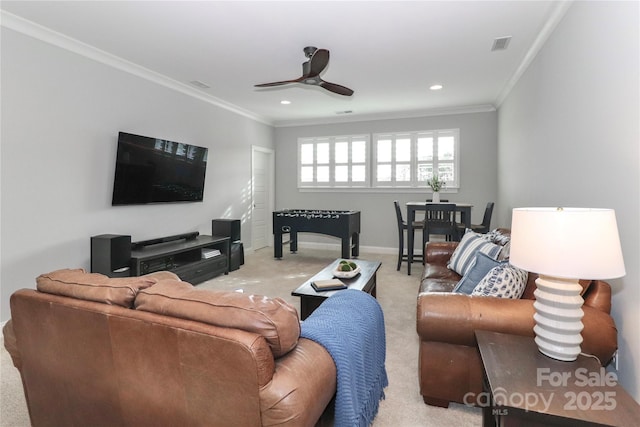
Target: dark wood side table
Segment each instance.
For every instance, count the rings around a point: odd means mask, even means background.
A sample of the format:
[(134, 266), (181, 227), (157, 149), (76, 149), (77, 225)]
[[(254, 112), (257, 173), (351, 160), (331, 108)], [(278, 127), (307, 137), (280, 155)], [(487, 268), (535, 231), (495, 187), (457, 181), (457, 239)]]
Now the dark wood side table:
[(580, 356), (574, 362), (563, 362), (548, 357), (539, 352), (533, 338), (486, 331), (475, 331), (476, 336), (485, 372), (485, 391), (482, 396), (467, 396), (467, 401), (483, 407), (483, 426), (640, 426), (640, 406), (617, 382), (616, 374), (605, 370), (595, 358)]

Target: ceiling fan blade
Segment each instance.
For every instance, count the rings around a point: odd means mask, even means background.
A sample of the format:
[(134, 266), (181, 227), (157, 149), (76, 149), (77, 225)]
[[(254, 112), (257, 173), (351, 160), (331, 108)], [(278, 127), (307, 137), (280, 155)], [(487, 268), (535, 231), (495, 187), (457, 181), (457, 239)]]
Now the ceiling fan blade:
[(271, 87), (285, 85), (292, 83), (300, 83), (310, 85), (320, 86), (329, 91), (344, 96), (350, 96), (355, 92), (347, 87), (325, 81), (320, 77), (320, 73), (324, 71), (329, 62), (329, 50), (325, 49), (318, 49), (313, 46), (308, 46), (303, 49), (308, 60), (302, 64), (302, 76), (296, 79), (283, 81), (259, 84), (254, 85), (254, 87)]
[(325, 69), (328, 64), (329, 60), (329, 51), (325, 49), (317, 49), (313, 54), (309, 61), (309, 72), (305, 77), (316, 77)]
[(354, 92), (354, 91), (346, 87), (336, 84), (324, 81), (322, 81), (318, 84), (325, 89), (340, 95), (349, 96), (351, 96)]
[(296, 83), (300, 82), (303, 78), (298, 78), (298, 79), (283, 81), (259, 84), (254, 85), (254, 87), (270, 87), (284, 85), (292, 83)]

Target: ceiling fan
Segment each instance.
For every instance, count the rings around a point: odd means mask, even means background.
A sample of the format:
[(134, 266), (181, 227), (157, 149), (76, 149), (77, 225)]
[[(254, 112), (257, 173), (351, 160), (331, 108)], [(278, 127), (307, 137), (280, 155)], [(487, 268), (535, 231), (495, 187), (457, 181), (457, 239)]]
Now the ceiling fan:
[(320, 77), (320, 73), (325, 69), (329, 61), (329, 51), (325, 49), (318, 49), (315, 47), (309, 46), (304, 48), (305, 57), (310, 58), (302, 64), (303, 71), (302, 76), (296, 79), (255, 85), (255, 87), (270, 87), (284, 85), (292, 83), (299, 83), (319, 86), (327, 90), (340, 95), (350, 96), (355, 92), (347, 87), (325, 81)]

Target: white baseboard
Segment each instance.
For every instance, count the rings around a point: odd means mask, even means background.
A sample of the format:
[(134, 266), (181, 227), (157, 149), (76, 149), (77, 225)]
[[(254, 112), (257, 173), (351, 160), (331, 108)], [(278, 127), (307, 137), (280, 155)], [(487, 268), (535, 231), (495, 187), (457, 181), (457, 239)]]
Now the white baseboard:
[[(334, 250), (341, 251), (341, 245), (337, 244), (330, 243), (308, 242), (302, 242), (298, 241), (298, 248), (320, 249), (325, 250)], [(397, 248), (380, 247), (372, 246), (360, 246), (360, 252), (364, 252), (386, 254), (396, 254), (398, 250)], [(286, 249), (286, 245), (284, 245), (283, 251)]]

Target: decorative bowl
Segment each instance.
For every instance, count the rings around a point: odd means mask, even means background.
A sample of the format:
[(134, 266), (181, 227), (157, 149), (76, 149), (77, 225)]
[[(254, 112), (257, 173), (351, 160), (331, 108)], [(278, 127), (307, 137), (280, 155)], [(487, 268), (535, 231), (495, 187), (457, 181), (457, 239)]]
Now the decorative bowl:
[(360, 273), (361, 269), (360, 266), (357, 266), (356, 269), (348, 271), (340, 271), (337, 269), (334, 270), (333, 273), (335, 277), (340, 278), (348, 279), (352, 278), (356, 276)]

